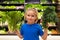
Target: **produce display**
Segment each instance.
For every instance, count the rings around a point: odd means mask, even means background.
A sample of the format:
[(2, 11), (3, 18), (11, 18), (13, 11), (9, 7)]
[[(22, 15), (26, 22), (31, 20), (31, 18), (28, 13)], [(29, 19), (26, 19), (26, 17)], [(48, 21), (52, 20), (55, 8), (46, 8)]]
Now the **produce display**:
[(0, 4), (0, 9), (15, 9), (17, 7), (15, 6), (1, 6)]
[[(7, 4), (15, 4), (24, 3), (24, 0), (1, 0), (0, 2), (4, 3)], [(0, 3), (0, 4), (1, 4), (2, 3)]]
[(50, 6), (48, 7), (44, 10), (44, 12), (42, 18), (43, 20), (43, 24), (44, 28), (48, 28), (47, 27), (46, 25), (50, 25), (47, 23), (53, 22), (51, 23), (56, 23), (58, 20), (57, 15), (55, 11), (55, 7), (53, 5), (52, 7)]
[[(39, 0), (40, 1), (40, 3), (36, 3), (35, 4), (33, 3), (34, 2), (34, 0), (33, 1), (32, 3), (28, 3), (29, 0), (26, 0), (27, 4), (25, 4), (25, 0), (2, 0), (2, 1), (0, 1), (0, 4), (8, 4), (7, 6), (4, 6), (4, 5), (0, 5), (0, 26), (1, 28), (0, 28), (0, 34), (8, 34), (8, 33), (14, 33), (14, 31), (18, 29), (19, 30), (21, 26), (24, 23), (24, 12), (25, 12), (25, 10), (27, 10), (28, 8), (35, 8), (36, 10), (38, 10), (38, 21), (39, 19), (42, 19), (42, 28), (49, 28), (46, 25), (49, 24), (50, 26), (57, 26), (55, 24), (58, 21), (57, 15), (55, 11), (55, 6), (44, 6), (42, 4), (46, 5), (45, 4), (51, 4), (52, 3), (52, 4), (55, 3), (55, 0)], [(51, 30), (48, 30), (49, 32), (48, 33), (52, 33), (52, 34), (56, 33), (57, 34), (57, 32), (55, 30), (52, 29), (52, 31)], [(21, 4), (20, 6), (15, 6), (15, 5), (8, 6), (8, 5), (10, 5), (10, 4)], [(7, 26), (8, 29), (8, 31), (6, 31), (6, 28), (4, 26)], [(8, 10), (12, 10), (12, 11), (8, 11)], [(8, 9), (7, 11), (6, 9)], [(13, 9), (15, 9), (14, 11)], [(18, 9), (20, 9), (19, 11)], [(51, 24), (53, 24), (51, 25)], [(33, 4), (32, 4), (33, 3)], [(22, 4), (23, 4), (23, 5)], [(17, 11), (16, 11), (17, 10)], [(55, 31), (55, 32), (54, 32)]]
[(54, 5), (55, 1), (56, 0), (41, 0), (41, 4), (49, 4), (53, 3)]
[[(9, 32), (14, 32), (14, 30), (18, 29), (19, 30), (20, 29), (20, 25), (21, 25), (24, 19), (23, 16), (24, 16), (24, 12), (18, 11), (5, 11), (7, 12), (0, 11), (0, 23), (1, 25), (0, 26), (3, 27), (4, 25), (8, 25), (7, 26)], [(7, 29), (2, 29), (4, 28), (0, 29), (0, 30), (4, 31), (3, 30), (5, 31)]]

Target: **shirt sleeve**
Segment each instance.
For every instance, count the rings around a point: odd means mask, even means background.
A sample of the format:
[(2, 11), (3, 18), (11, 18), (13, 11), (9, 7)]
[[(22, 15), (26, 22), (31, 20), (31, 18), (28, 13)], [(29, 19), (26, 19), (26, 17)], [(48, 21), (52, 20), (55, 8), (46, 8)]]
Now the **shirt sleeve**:
[(42, 26), (40, 24), (39, 29), (39, 34), (41, 37), (44, 33), (42, 29)]

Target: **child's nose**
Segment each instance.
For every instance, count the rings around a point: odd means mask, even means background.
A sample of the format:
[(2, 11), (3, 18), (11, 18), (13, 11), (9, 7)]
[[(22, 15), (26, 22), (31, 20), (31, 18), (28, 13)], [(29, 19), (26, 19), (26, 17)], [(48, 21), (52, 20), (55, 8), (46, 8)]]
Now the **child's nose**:
[(31, 16), (28, 18), (33, 18)]

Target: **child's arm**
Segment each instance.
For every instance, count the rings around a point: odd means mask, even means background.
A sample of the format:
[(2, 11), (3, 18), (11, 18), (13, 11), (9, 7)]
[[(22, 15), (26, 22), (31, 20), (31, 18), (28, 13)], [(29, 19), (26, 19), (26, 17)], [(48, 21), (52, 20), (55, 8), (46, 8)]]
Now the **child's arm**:
[(42, 37), (43, 40), (46, 40), (48, 35), (48, 31), (47, 33), (48, 29), (46, 28), (44, 28), (44, 33)]
[(19, 31), (17, 30), (15, 31), (16, 33), (19, 37), (20, 38), (22, 39), (23, 38)]

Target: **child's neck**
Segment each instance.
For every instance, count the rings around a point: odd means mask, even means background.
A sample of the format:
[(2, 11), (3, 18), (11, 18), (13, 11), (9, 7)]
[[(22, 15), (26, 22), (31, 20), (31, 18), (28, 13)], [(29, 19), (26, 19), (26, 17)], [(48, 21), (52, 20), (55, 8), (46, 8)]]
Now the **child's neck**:
[(28, 23), (27, 21), (27, 24), (35, 24), (33, 23)]

